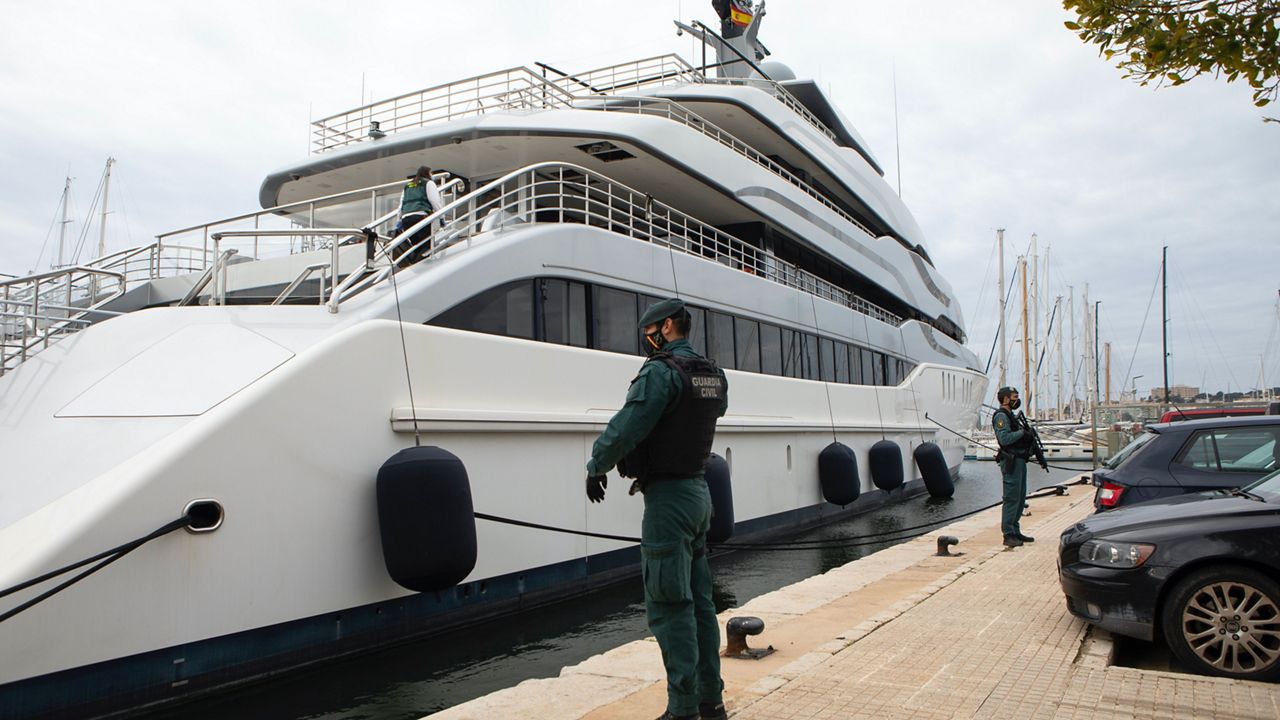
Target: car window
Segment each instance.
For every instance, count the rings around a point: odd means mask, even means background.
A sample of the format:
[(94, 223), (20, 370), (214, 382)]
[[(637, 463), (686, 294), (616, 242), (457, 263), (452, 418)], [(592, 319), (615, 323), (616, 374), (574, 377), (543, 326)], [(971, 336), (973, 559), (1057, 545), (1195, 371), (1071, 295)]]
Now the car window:
[(1138, 436), (1114, 456), (1106, 462), (1106, 467), (1113, 469), (1117, 468), (1127, 460), (1137, 454), (1139, 450), (1156, 437), (1158, 433), (1150, 432), (1144, 432)]
[(1261, 478), (1252, 484), (1246, 487), (1247, 490), (1261, 496), (1269, 502), (1275, 502), (1280, 500), (1280, 469)]
[(1175, 462), (1187, 467), (1206, 471), (1252, 473), (1266, 472), (1277, 469), (1277, 430), (1273, 428), (1245, 427), (1234, 427), (1199, 431)]

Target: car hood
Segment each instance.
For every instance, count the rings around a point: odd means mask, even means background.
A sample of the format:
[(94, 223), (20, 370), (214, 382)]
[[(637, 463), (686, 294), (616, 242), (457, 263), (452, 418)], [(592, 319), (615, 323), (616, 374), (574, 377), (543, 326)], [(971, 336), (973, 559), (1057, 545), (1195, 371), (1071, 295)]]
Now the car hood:
[(1167, 525), (1192, 520), (1201, 521), (1208, 518), (1257, 514), (1275, 514), (1280, 512), (1280, 505), (1225, 494), (1217, 491), (1206, 491), (1132, 505), (1091, 516), (1074, 526), (1071, 530), (1077, 533), (1082, 532), (1092, 536), (1123, 533), (1156, 525)]

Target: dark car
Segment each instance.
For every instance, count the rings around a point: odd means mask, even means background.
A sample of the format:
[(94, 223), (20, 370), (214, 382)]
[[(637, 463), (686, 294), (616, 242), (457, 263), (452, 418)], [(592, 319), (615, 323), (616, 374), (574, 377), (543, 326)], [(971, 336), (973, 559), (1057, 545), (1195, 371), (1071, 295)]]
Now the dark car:
[(1280, 416), (1259, 416), (1204, 419), (1152, 425), (1093, 474), (1093, 484), (1096, 488), (1094, 503), (1096, 509), (1102, 511), (1146, 501), (1212, 489), (1227, 489), (1247, 485), (1280, 467)]
[(1270, 680), (1280, 678), (1280, 471), (1244, 489), (1209, 491), (1144, 503), (1089, 517), (1061, 533), (1058, 559), (1059, 579), (1071, 613), (1110, 632), (1150, 641), (1162, 637), (1176, 657), (1196, 672), (1243, 679)]

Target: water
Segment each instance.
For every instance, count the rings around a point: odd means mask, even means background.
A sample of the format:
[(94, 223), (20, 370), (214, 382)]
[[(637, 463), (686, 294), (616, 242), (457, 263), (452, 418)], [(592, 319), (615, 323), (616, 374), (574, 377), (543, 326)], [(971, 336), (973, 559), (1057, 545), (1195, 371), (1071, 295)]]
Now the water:
[[(640, 580), (635, 578), (582, 597), (461, 631), (292, 674), (231, 693), (200, 700), (158, 715), (154, 719), (212, 720), (230, 717), (267, 717), (298, 720), (411, 720), (513, 685), (525, 679), (557, 676), (561, 668), (646, 635)], [(757, 596), (834, 568), (901, 541), (857, 547), (780, 552), (737, 552), (712, 559), (717, 610), (740, 606)], [(996, 463), (965, 461), (960, 468), (954, 497), (945, 501), (922, 496), (803, 534), (800, 539), (828, 539), (888, 531), (950, 517), (999, 501), (1000, 478)], [(1083, 464), (1078, 471), (1027, 469), (1030, 491), (1049, 485), (1069, 481), (1089, 466)]]

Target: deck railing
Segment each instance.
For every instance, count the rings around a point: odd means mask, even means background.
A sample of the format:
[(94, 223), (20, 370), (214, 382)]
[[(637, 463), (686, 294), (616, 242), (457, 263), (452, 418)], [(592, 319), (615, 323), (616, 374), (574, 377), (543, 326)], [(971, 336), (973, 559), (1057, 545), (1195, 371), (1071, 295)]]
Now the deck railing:
[(115, 313), (103, 310), (102, 306), (123, 293), (126, 288), (126, 277), (124, 271), (85, 266), (74, 266), (42, 273), (0, 281), (0, 377), (34, 354), (48, 347), (57, 340)]
[[(392, 239), (383, 250), (383, 268), (362, 278), (352, 274), (335, 289), (330, 308), (334, 312), (342, 301), (382, 281), (404, 264), (401, 259), (421, 256), (429, 263), (486, 231), (500, 232), (525, 223), (575, 223), (597, 227), (721, 264), (843, 305), (897, 327), (903, 318), (817, 276), (657, 200), (650, 195), (582, 167), (566, 163), (539, 163), (509, 174), (451, 202)], [(412, 233), (430, 224), (435, 226), (431, 239), (411, 246)], [(486, 222), (492, 212), (496, 221)]]
[(363, 106), (312, 122), (312, 143), (314, 152), (322, 152), (433, 123), (478, 115), (497, 110), (531, 110), (568, 106), (573, 96), (526, 67), (520, 66), (409, 93)]

